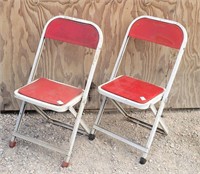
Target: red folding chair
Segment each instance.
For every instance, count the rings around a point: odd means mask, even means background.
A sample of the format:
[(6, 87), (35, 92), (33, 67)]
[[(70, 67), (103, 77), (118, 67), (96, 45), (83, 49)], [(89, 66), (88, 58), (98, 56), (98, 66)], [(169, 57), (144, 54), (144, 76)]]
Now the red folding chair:
[[(20, 138), (56, 151), (65, 154), (66, 156), (62, 164), (62, 167), (68, 167), (70, 158), (74, 144), (77, 131), (88, 134), (90, 130), (83, 120), (81, 119), (87, 99), (89, 91), (95, 70), (101, 49), (103, 40), (103, 36), (101, 31), (99, 27), (92, 22), (86, 20), (78, 19), (66, 16), (56, 16), (47, 22), (42, 33), (41, 37), (32, 68), (28, 81), (26, 85), (18, 89), (14, 93), (15, 97), (23, 101), (20, 110), (19, 114), (13, 134), (12, 138), (9, 145), (12, 149), (16, 144), (16, 137)], [(39, 62), (45, 43), (46, 42), (50, 42), (50, 40), (54, 40), (68, 43), (79, 47), (79, 46), (94, 50), (94, 55), (91, 54), (92, 59), (91, 66), (85, 88), (80, 88), (42, 77), (35, 79), (35, 76)], [(68, 153), (67, 154), (66, 149), (62, 149), (43, 141), (23, 135), (19, 133), (19, 129), (21, 122), (22, 118), (25, 113), (25, 108), (27, 103), (32, 104), (36, 110), (44, 117), (47, 118), (52, 124), (59, 125), (72, 130), (69, 147)], [(45, 112), (43, 108), (46, 110), (52, 110), (58, 112), (64, 112), (69, 110), (75, 118), (75, 122), (74, 125), (65, 124), (62, 122), (52, 118)], [(78, 112), (73, 108), (79, 104)], [(79, 130), (79, 123), (83, 129)], [(81, 58), (84, 59), (84, 56)]]
[[(159, 124), (160, 124), (162, 131), (167, 134), (168, 130), (166, 125), (161, 117), (170, 91), (176, 75), (186, 45), (187, 39), (187, 34), (185, 28), (180, 24), (176, 22), (169, 20), (148, 16), (141, 16), (132, 21), (128, 28), (124, 39), (117, 59), (109, 81), (99, 86), (98, 89), (99, 93), (104, 96), (98, 115), (93, 127), (91, 134), (89, 135), (89, 139), (92, 140), (95, 138), (95, 130), (99, 131), (119, 140), (132, 146), (138, 149), (143, 152), (143, 156), (140, 159), (140, 163), (143, 164), (146, 162), (146, 158), (155, 135), (156, 131), (160, 130)], [(143, 80), (132, 77), (127, 75), (123, 75), (117, 76), (118, 71), (121, 62), (124, 56), (128, 42), (134, 39), (137, 39), (145, 41), (152, 42), (156, 44), (169, 47), (177, 50), (177, 57), (171, 73), (171, 75), (167, 84), (166, 87), (161, 87)], [(123, 115), (135, 122), (144, 126), (150, 127), (151, 131), (146, 145), (145, 146), (130, 140), (117, 134), (105, 129), (100, 121), (104, 111), (106, 105), (107, 99), (110, 99)], [(150, 125), (140, 119), (134, 118), (129, 115), (125, 110), (120, 103), (130, 106), (134, 108), (145, 110), (150, 108), (155, 116), (155, 119), (153, 125)], [(155, 104), (159, 105), (158, 109)], [(139, 42), (134, 42), (135, 44)]]

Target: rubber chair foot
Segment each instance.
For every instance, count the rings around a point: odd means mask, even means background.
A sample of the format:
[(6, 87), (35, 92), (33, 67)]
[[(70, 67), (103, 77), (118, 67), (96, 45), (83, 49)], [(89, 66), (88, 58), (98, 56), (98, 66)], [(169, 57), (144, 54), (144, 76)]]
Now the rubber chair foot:
[(63, 161), (61, 165), (62, 168), (66, 168), (71, 164), (69, 162)]
[(9, 147), (12, 148), (14, 148), (16, 145), (16, 141), (10, 141), (9, 143)]
[(95, 135), (93, 134), (89, 134), (88, 137), (89, 141), (90, 139), (91, 141), (95, 139)]
[(147, 160), (145, 158), (141, 157), (139, 163), (143, 165), (145, 164)]

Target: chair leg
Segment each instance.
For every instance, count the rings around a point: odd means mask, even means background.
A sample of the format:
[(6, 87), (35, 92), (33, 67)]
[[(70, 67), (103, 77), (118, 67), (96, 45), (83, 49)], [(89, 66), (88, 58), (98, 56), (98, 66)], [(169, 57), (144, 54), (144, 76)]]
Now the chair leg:
[[(162, 118), (161, 116), (160, 121), (159, 123), (163, 130), (166, 135), (167, 135), (169, 131), (168, 128), (165, 123), (163, 119)], [(154, 105), (150, 105), (152, 106), (150, 107), (156, 117), (157, 114), (157, 110), (155, 106)]]
[(111, 100), (113, 103), (123, 116), (127, 117), (131, 117), (130, 116), (126, 111), (117, 101), (113, 100)]
[[(152, 129), (152, 125), (148, 123), (136, 118), (131, 116), (131, 115), (127, 113), (125, 109), (117, 102), (115, 100), (111, 100), (116, 107), (125, 118), (129, 121), (139, 125), (143, 127), (151, 130)], [(164, 133), (168, 134), (166, 132), (167, 128), (162, 119), (160, 119), (160, 123), (163, 129), (157, 128), (156, 132), (157, 130), (157, 132), (162, 134)], [(155, 115), (156, 116), (157, 111), (154, 105), (152, 105), (151, 108), (153, 112)]]
[(71, 156), (75, 141), (75, 140), (78, 130), (81, 120), (82, 115), (84, 108), (85, 105), (83, 101), (82, 100), (80, 107), (80, 108), (75, 121), (74, 126), (70, 139), (69, 146), (70, 146), (68, 152), (68, 153), (61, 165), (61, 167), (68, 167), (70, 163), (69, 163)]
[[(26, 104), (27, 103), (23, 101), (21, 105), (20, 109), (16, 123), (14, 131), (15, 134), (17, 132), (20, 126), (22, 119), (23, 116), (25, 111)], [(12, 136), (10, 142), (9, 143), (9, 147), (12, 148), (16, 146), (16, 140), (15, 142), (16, 137), (14, 136)]]
[(156, 116), (152, 129), (150, 133), (150, 135), (147, 142), (146, 147), (148, 150), (147, 152), (143, 153), (143, 154), (140, 160), (140, 164), (145, 164), (146, 162), (146, 158), (150, 149), (151, 145), (153, 141), (153, 139), (156, 133), (156, 131), (160, 122), (160, 121), (162, 114), (165, 104), (162, 100), (161, 103), (161, 104), (157, 113)]
[[(80, 122), (80, 124), (86, 132), (87, 133), (89, 134), (90, 132), (90, 130), (84, 121), (84, 120), (81, 119)], [(69, 107), (69, 110), (76, 119), (77, 113), (73, 107)]]
[(101, 106), (96, 119), (93, 127), (90, 134), (88, 136), (89, 141), (90, 140), (94, 140), (95, 138), (95, 131), (96, 133), (95, 126), (96, 126), (100, 124), (101, 118), (104, 111), (105, 106), (107, 101), (107, 97), (104, 96), (103, 99)]

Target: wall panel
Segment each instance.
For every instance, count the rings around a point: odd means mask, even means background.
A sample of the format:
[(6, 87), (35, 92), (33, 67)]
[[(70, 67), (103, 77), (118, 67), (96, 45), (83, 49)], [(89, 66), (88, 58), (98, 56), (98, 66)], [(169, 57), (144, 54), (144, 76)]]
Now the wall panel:
[[(140, 15), (150, 15), (175, 20), (183, 24), (188, 32), (189, 40), (173, 89), (170, 95), (168, 107), (173, 108), (200, 108), (200, 44), (198, 44), (200, 37), (199, 27), (200, 23), (200, 2), (197, 0), (170, 0), (166, 1), (146, 0), (101, 0), (20, 0), (5, 0), (0, 2), (0, 100), (1, 110), (14, 110), (18, 109), (18, 105), (17, 101), (13, 96), (13, 90), (26, 83), (30, 71), (34, 56), (42, 29), (48, 19), (56, 15), (67, 15), (90, 20), (99, 25), (104, 34), (104, 43), (97, 69), (90, 94), (90, 100), (86, 108), (95, 109), (99, 107), (100, 98), (95, 87), (109, 79), (115, 61), (126, 30), (131, 20)], [(87, 58), (93, 51), (80, 49), (76, 50), (68, 46), (58, 43), (52, 43), (46, 46), (48, 46), (41, 60), (38, 73), (54, 79), (58, 79), (81, 86), (87, 78), (88, 67)], [(154, 45), (136, 41), (138, 45), (136, 48), (132, 43), (128, 47), (128, 51), (120, 69), (121, 73), (126, 72), (139, 78), (143, 78), (161, 85), (165, 84), (171, 69), (171, 63), (174, 57), (174, 52), (169, 52), (167, 48), (161, 48)], [(79, 60), (79, 56), (83, 54), (86, 56), (86, 60)], [(58, 51), (54, 51), (53, 46), (58, 46)], [(72, 61), (66, 58), (74, 56)], [(159, 74), (157, 78), (154, 77), (155, 72)], [(75, 74), (76, 79), (72, 79), (72, 74)], [(65, 66), (69, 65), (68, 70)], [(133, 49), (135, 53), (131, 53)]]

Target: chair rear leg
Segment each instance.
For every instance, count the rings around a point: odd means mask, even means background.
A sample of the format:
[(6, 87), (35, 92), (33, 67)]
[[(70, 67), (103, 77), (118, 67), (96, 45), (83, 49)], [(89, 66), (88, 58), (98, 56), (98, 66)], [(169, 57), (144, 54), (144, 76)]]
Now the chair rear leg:
[(120, 112), (121, 114), (127, 118), (127, 117), (131, 117), (130, 116), (126, 111), (117, 101), (113, 100), (111, 100), (116, 107)]
[[(163, 130), (166, 135), (169, 133), (168, 127), (166, 125), (163, 119), (162, 120), (162, 116), (161, 115), (160, 122), (159, 123)], [(150, 107), (156, 117), (157, 111), (157, 110), (155, 106), (154, 105), (150, 105), (152, 106)]]
[(96, 119), (93, 127), (90, 134), (88, 136), (89, 141), (90, 140), (94, 140), (95, 138), (95, 133), (96, 131), (95, 126), (98, 126), (100, 123), (102, 115), (104, 111), (105, 106), (107, 101), (107, 97), (104, 96), (103, 99), (101, 106)]
[[(25, 111), (26, 104), (27, 103), (23, 101), (21, 105), (19, 113), (17, 119), (14, 131), (15, 134), (19, 129), (22, 119), (23, 116)], [(9, 143), (9, 147), (12, 148), (16, 146), (16, 140), (15, 142), (16, 137), (14, 136), (12, 136), (10, 142)]]
[[(86, 124), (82, 118), (80, 121), (80, 124), (83, 128), (88, 135), (90, 133), (90, 129), (89, 128)], [(69, 107), (69, 110), (76, 119), (77, 114), (78, 115), (74, 108), (73, 107)]]

